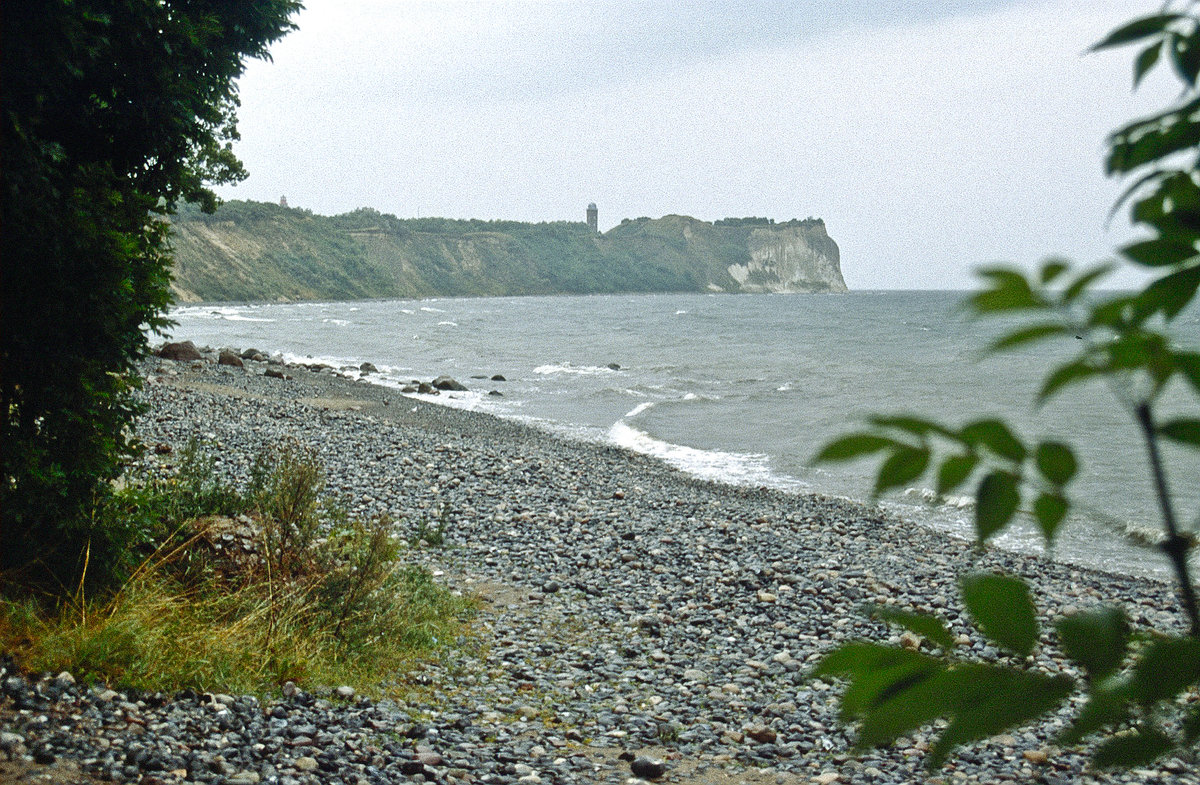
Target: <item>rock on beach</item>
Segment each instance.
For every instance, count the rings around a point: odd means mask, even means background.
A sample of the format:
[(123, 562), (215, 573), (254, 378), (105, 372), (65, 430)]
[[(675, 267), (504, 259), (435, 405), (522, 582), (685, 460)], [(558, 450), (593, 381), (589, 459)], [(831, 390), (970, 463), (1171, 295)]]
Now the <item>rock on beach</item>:
[[(973, 629), (957, 599), (956, 580), (966, 570), (990, 569), (1021, 573), (1033, 583), (1046, 630), (1063, 607), (1124, 601), (1135, 624), (1179, 629), (1166, 585), (1087, 570), (996, 550), (977, 554), (971, 546), (849, 501), (713, 484), (688, 477), (652, 459), (604, 445), (567, 441), (526, 426), (414, 399), (412, 406), (384, 406), (396, 393), (326, 369), (272, 365), (292, 379), (263, 376), (269, 363), (242, 356), (244, 367), (219, 365), (211, 353), (202, 362), (148, 361), (138, 437), (175, 448), (143, 461), (173, 461), (192, 435), (202, 435), (219, 471), (244, 483), (259, 449), (293, 438), (314, 448), (326, 466), (326, 486), (360, 516), (388, 514), (404, 537), (436, 510), (446, 524), (444, 547), (410, 547), (404, 558), (424, 565), (455, 590), (480, 598), (474, 644), (418, 665), (401, 680), (423, 689), (389, 699), (363, 699), (365, 686), (288, 685), (275, 697), (134, 694), (48, 674), (21, 674), (0, 660), (0, 755), (34, 767), (36, 757), (70, 761), (90, 776), (122, 782), (396, 783), (626, 783), (632, 775), (654, 781), (653, 771), (630, 769), (640, 759), (664, 766), (656, 781), (679, 783), (938, 783), (964, 785), (999, 782), (1200, 784), (1188, 761), (1168, 758), (1132, 772), (1090, 771), (1084, 749), (1054, 746), (1066, 714), (961, 749), (951, 768), (928, 775), (922, 767), (936, 731), (919, 730), (887, 748), (854, 752), (852, 732), (837, 719), (841, 685), (808, 679), (807, 670), (828, 649), (849, 639), (900, 637), (859, 611), (866, 602), (935, 612), (943, 616), (965, 655), (998, 656)], [(1076, 673), (1044, 644), (1033, 655), (1040, 668)]]

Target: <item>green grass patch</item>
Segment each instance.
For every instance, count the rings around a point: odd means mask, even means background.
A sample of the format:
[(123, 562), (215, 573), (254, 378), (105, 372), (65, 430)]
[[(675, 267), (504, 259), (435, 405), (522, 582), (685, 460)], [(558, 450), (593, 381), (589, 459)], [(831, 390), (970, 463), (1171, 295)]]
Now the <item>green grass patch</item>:
[(52, 605), (35, 598), (0, 600), (0, 647), (16, 655), (22, 666), (35, 671), (69, 670), (78, 678), (104, 681), (115, 686), (167, 691), (186, 689), (267, 694), (287, 679), (311, 686), (349, 684), (368, 694), (385, 682), (403, 689), (403, 671), (464, 634), (473, 605), (435, 582), (427, 570), (399, 562), (404, 545), (388, 519), (361, 521), (322, 501), (321, 468), (311, 453), (293, 444), (258, 459), (251, 488), (244, 495), (218, 483), (198, 448), (190, 446), (176, 475), (134, 484), (115, 495), (112, 513), (148, 532), (138, 547), (154, 547), (116, 591), (101, 597), (75, 596)]

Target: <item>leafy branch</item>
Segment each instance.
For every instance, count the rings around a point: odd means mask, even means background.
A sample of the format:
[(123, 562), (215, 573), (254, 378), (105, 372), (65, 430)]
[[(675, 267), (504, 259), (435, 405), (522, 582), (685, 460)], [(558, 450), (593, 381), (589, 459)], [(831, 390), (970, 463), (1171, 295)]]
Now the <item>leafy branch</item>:
[[(1079, 688), (1088, 699), (1059, 741), (1075, 745), (1093, 734), (1104, 734), (1091, 754), (1095, 766), (1134, 766), (1194, 745), (1200, 736), (1200, 613), (1187, 559), (1195, 537), (1181, 526), (1162, 461), (1162, 440), (1200, 451), (1200, 416), (1158, 419), (1155, 407), (1170, 386), (1182, 386), (1192, 411), (1200, 411), (1200, 351), (1180, 347), (1169, 330), (1172, 321), (1194, 301), (1200, 284), (1200, 90), (1200, 18), (1192, 1), (1185, 12), (1166, 11), (1125, 24), (1095, 46), (1094, 51), (1136, 43), (1143, 46), (1134, 63), (1135, 86), (1160, 62), (1169, 62), (1184, 86), (1178, 101), (1164, 112), (1133, 122), (1112, 134), (1106, 164), (1109, 174), (1136, 177), (1113, 209), (1129, 203), (1133, 221), (1150, 235), (1118, 249), (1125, 261), (1150, 274), (1149, 283), (1133, 294), (1100, 293), (1095, 287), (1116, 265), (1104, 264), (1080, 270), (1061, 260), (1048, 261), (1033, 275), (1004, 267), (981, 270), (984, 286), (964, 303), (976, 317), (1016, 319), (1019, 323), (987, 347), (990, 353), (1009, 352), (1055, 340), (1077, 348), (1071, 357), (1048, 371), (1034, 400), (1039, 405), (1086, 381), (1104, 380), (1141, 430), (1165, 535), (1161, 548), (1171, 563), (1188, 636), (1133, 630), (1123, 609), (1112, 605), (1068, 615), (1056, 621), (1054, 642), (1085, 673), (1084, 680), (1045, 671), (1031, 658), (1042, 638), (1029, 586), (1015, 576), (970, 574), (959, 582), (964, 603), (982, 634), (1011, 656), (1002, 664), (955, 658), (955, 639), (935, 616), (896, 609), (877, 611), (878, 616), (922, 636), (929, 653), (866, 642), (845, 644), (824, 657), (813, 672), (816, 677), (846, 676), (850, 681), (842, 702), (843, 719), (860, 721), (859, 746), (880, 745), (940, 718), (947, 722), (927, 761), (930, 768), (941, 765), (955, 747), (1032, 720), (1054, 709)], [(910, 414), (870, 417), (867, 429), (835, 439), (818, 452), (817, 463), (881, 457), (874, 489), (876, 496), (931, 474), (941, 496), (973, 484), (976, 501), (974, 529), (981, 545), (1024, 512), (1034, 517), (1046, 542), (1052, 544), (1073, 504), (1067, 489), (1080, 470), (1071, 446), (1051, 440), (1027, 443), (1000, 419), (979, 419), (956, 428)]]

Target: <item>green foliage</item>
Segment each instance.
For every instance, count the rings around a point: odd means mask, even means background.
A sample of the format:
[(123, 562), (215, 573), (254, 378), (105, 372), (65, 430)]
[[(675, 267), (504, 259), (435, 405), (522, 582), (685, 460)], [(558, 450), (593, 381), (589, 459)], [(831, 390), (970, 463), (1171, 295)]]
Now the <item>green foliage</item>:
[(429, 546), (440, 547), (445, 543), (445, 533), (449, 523), (449, 510), (444, 508), (440, 511), (436, 524), (425, 518), (420, 518), (416, 521), (408, 538), (409, 544), (413, 546), (424, 544)]
[(712, 224), (678, 215), (628, 224), (599, 237), (582, 222), (531, 223), (434, 218), (400, 219), (366, 207), (330, 218), (270, 204), (230, 201), (211, 215), (184, 208), (173, 220), (176, 295), (195, 300), (353, 299), (379, 297), (466, 296), (571, 293), (706, 291), (710, 282), (735, 292), (739, 284), (727, 274), (729, 265), (749, 263), (751, 232), (799, 228), (808, 233), (809, 241), (836, 259), (837, 249), (819, 218), (776, 224), (765, 219)]
[(4, 285), (0, 288), (0, 505), (5, 543), (0, 552), (0, 569), (10, 584), (58, 590), (86, 578), (102, 583), (127, 549), (126, 531), (102, 527), (94, 511), (131, 450), (126, 430), (134, 414), (134, 363), (148, 351), (148, 332), (165, 328), (170, 268), (165, 217), (180, 200), (195, 200), (211, 210), (216, 200), (204, 183), (233, 181), (245, 176), (229, 145), (234, 138), (235, 81), (247, 57), (266, 57), (266, 47), (289, 29), (288, 17), (299, 5), (292, 0), (223, 3), (212, 0), (183, 4), (161, 0), (54, 0), (34, 3), (7, 3), (3, 12), (3, 92), (0, 137), (3, 147), (2, 256)]
[[(288, 679), (315, 684), (354, 684), (367, 689), (396, 676), (412, 658), (458, 636), (471, 604), (435, 583), (426, 569), (397, 563), (402, 546), (389, 519), (362, 521), (341, 515), (320, 501), (321, 467), (309, 452), (292, 443), (259, 460), (255, 486), (240, 495), (212, 474), (212, 462), (191, 446), (175, 476), (151, 478), (120, 492), (124, 512), (138, 520), (141, 529), (161, 532), (152, 552), (116, 592), (93, 598), (77, 595), (51, 609), (34, 602), (0, 600), (0, 646), (33, 670), (69, 670), (83, 678), (152, 690), (216, 689), (264, 693)], [(255, 533), (253, 553), (212, 547), (224, 530), (209, 531), (215, 516), (235, 514)]]
[[(1149, 273), (1149, 283), (1133, 294), (1101, 293), (1094, 288), (1113, 265), (1081, 269), (1055, 258), (1032, 274), (1005, 268), (982, 269), (983, 286), (965, 305), (979, 317), (1004, 319), (1010, 330), (988, 347), (993, 352), (1006, 352), (1050, 341), (1064, 342), (1075, 355), (1048, 371), (1036, 399), (1039, 404), (1091, 379), (1106, 380), (1142, 432), (1166, 535), (1162, 547), (1176, 574), (1180, 614), (1191, 631), (1187, 636), (1132, 630), (1123, 609), (1107, 606), (1059, 618), (1052, 640), (1042, 638), (1030, 590), (1019, 577), (985, 574), (966, 575), (961, 582), (963, 602), (983, 635), (1019, 660), (1011, 665), (956, 659), (944, 624), (930, 615), (894, 609), (875, 615), (922, 635), (942, 651), (938, 656), (871, 643), (848, 643), (827, 654), (813, 674), (849, 677), (841, 709), (846, 719), (860, 720), (859, 745), (883, 744), (939, 718), (948, 722), (927, 760), (930, 767), (940, 766), (954, 747), (1038, 718), (1081, 689), (1087, 699), (1059, 742), (1074, 745), (1099, 735), (1091, 755), (1095, 766), (1137, 766), (1193, 746), (1200, 735), (1200, 615), (1187, 559), (1195, 535), (1180, 528), (1160, 456), (1159, 441), (1166, 438), (1188, 449), (1200, 449), (1200, 417), (1184, 416), (1161, 422), (1154, 408), (1169, 386), (1181, 387), (1193, 407), (1200, 403), (1200, 352), (1181, 346), (1169, 331), (1170, 324), (1195, 298), (1200, 282), (1200, 91), (1200, 18), (1194, 13), (1165, 13), (1132, 22), (1114, 32), (1095, 49), (1136, 42), (1145, 46), (1135, 60), (1135, 85), (1161, 61), (1168, 61), (1185, 85), (1181, 99), (1167, 111), (1120, 129), (1110, 138), (1109, 173), (1139, 175), (1118, 204), (1130, 203), (1133, 220), (1151, 235), (1119, 249), (1124, 259)], [(1080, 468), (1071, 446), (1055, 441), (1028, 442), (1002, 421), (984, 418), (957, 428), (905, 414), (871, 418), (869, 429), (835, 439), (818, 453), (816, 461), (840, 461), (880, 455), (876, 495), (932, 474), (941, 495), (972, 485), (976, 489), (975, 532), (981, 545), (1024, 512), (1036, 521), (1047, 543), (1052, 543), (1071, 507), (1069, 487)], [(1087, 675), (1082, 681), (1045, 673), (1029, 659), (1039, 645), (1054, 645)]]

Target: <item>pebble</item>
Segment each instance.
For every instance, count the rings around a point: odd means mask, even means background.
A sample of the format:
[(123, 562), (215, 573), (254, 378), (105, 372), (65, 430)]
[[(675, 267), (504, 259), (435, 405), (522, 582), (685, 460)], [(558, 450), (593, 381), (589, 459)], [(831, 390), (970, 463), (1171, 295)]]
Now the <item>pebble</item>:
[[(929, 777), (923, 767), (935, 734), (926, 728), (891, 747), (855, 751), (853, 731), (838, 720), (842, 686), (807, 680), (806, 669), (833, 646), (855, 638), (901, 637), (860, 612), (866, 601), (941, 612), (961, 651), (992, 657), (957, 601), (957, 576), (969, 569), (1017, 571), (1034, 583), (1046, 630), (1062, 605), (1114, 598), (1179, 632), (1180, 621), (1160, 612), (1170, 589), (1158, 583), (1099, 573), (997, 550), (977, 553), (966, 543), (899, 521), (852, 501), (709, 483), (683, 475), (648, 457), (603, 445), (568, 441), (520, 424), (418, 401), (384, 407), (398, 392), (276, 361), (292, 380), (263, 377), (269, 363), (243, 357), (245, 368), (217, 365), (211, 355), (197, 367), (165, 361), (147, 363), (139, 439), (172, 448), (143, 457), (147, 467), (176, 460), (191, 435), (203, 434), (217, 471), (244, 484), (259, 450), (292, 437), (312, 446), (325, 464), (327, 488), (359, 516), (389, 515), (404, 538), (435, 510), (446, 524), (444, 545), (408, 549), (405, 554), (457, 591), (487, 598), (473, 624), (473, 645), (448, 648), (401, 679), (427, 689), (394, 699), (358, 700), (366, 685), (320, 686), (288, 682), (268, 701), (218, 694), (146, 695), (75, 683), (61, 676), (22, 675), (0, 657), (0, 755), (28, 759), (69, 758), (100, 780), (293, 785), (424, 782), (508, 785), (519, 781), (577, 785), (655, 778), (632, 767), (637, 760), (657, 761), (667, 782), (727, 769), (733, 782), (900, 783), (923, 781), (968, 785), (995, 782), (1200, 783), (1187, 763), (1166, 761), (1136, 772), (1091, 771), (1084, 749), (1051, 746), (1068, 713), (1010, 732), (1007, 744), (982, 741), (952, 755), (953, 766)], [(1039, 646), (1030, 662), (1049, 670), (1071, 669)], [(310, 405), (307, 400), (353, 399), (359, 411)], [(233, 387), (238, 398), (211, 391)]]

